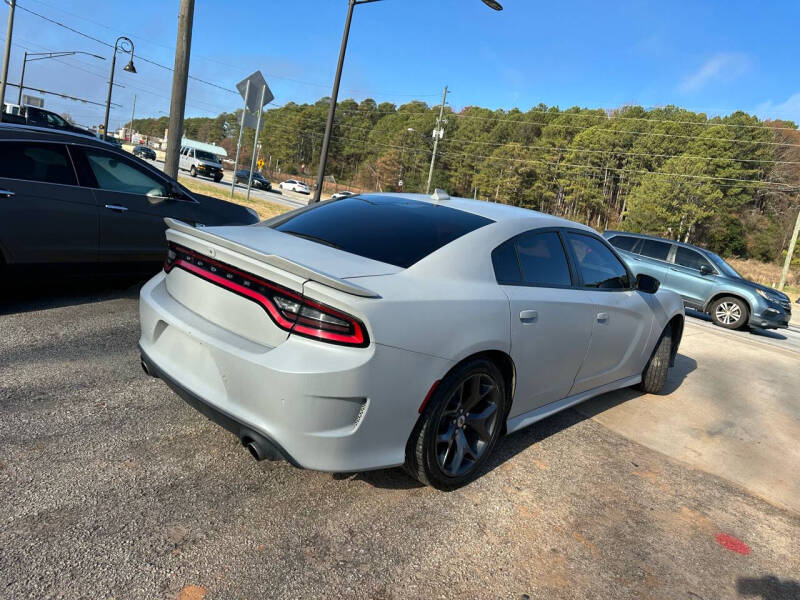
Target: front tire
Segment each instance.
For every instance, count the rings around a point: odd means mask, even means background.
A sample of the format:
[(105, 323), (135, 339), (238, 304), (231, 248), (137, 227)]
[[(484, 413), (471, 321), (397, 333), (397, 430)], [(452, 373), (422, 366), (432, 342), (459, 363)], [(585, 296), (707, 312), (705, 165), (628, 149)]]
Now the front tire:
[(746, 327), (749, 319), (749, 310), (746, 304), (738, 298), (734, 297), (722, 297), (714, 302), (711, 306), (709, 313), (713, 322), (717, 325), (727, 329), (735, 330)]
[(191, 166), (190, 169), (190, 175), (193, 177), (197, 177), (197, 171), (195, 167), (196, 166)]
[(508, 407), (505, 381), (497, 366), (487, 359), (477, 358), (458, 367), (444, 378), (435, 391), (413, 431), (407, 445), (405, 469), (420, 482), (442, 490), (450, 490), (466, 484), (477, 476), (496, 445), (501, 434)]
[(214, 182), (219, 183), (222, 179), (223, 178), (222, 175), (218, 175), (214, 177)]
[(662, 335), (653, 354), (647, 364), (642, 374), (642, 379), (638, 387), (642, 392), (653, 394), (657, 394), (661, 392), (666, 381), (672, 348), (671, 329), (669, 325)]

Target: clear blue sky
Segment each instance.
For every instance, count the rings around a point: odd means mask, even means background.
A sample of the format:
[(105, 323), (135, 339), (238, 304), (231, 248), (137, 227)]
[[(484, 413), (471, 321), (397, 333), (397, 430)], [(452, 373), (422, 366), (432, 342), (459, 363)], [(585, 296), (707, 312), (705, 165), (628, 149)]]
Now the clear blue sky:
[[(671, 104), (716, 114), (740, 109), (766, 117), (788, 118), (800, 123), (800, 77), (798, 73), (800, 5), (796, 0), (757, 4), (741, 1), (654, 1), (628, 2), (503, 0), (504, 12), (492, 12), (478, 0), (386, 0), (356, 7), (340, 96), (400, 103), (415, 99), (437, 104), (444, 84), (451, 86), (451, 106), (479, 105), (494, 108), (528, 108), (541, 102), (561, 106), (613, 107), (633, 103), (649, 106)], [(255, 69), (262, 70), (279, 103), (312, 101), (329, 94), (346, 10), (347, 0), (196, 0), (191, 74), (228, 88)], [(135, 40), (136, 54), (172, 66), (179, 0), (70, 0), (19, 0), (9, 81), (17, 82), (24, 51), (82, 50), (110, 56), (110, 49), (23, 11), (25, 7), (111, 43), (121, 33)], [(25, 79), (28, 84), (104, 103), (110, 62), (83, 56), (29, 63)], [(136, 117), (164, 115), (168, 110), (172, 73), (137, 59), (137, 75), (121, 72), (125, 60), (118, 62), (117, 82), (127, 87), (115, 89), (112, 128), (129, 119), (133, 94), (137, 94)], [(239, 96), (193, 81), (188, 85), (187, 116), (213, 115), (239, 107)], [(102, 122), (103, 108), (47, 97), (46, 107), (73, 115), (78, 122), (89, 125)], [(16, 101), (16, 88), (8, 88), (7, 99)]]

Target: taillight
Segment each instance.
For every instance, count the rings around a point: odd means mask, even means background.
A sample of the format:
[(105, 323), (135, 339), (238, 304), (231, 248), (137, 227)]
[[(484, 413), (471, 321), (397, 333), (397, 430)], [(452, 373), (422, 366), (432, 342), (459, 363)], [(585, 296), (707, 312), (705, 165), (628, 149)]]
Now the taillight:
[(201, 255), (193, 251), (170, 242), (164, 268), (167, 273), (177, 267), (198, 276), (260, 305), (278, 327), (291, 333), (336, 344), (364, 347), (370, 343), (364, 325), (355, 317), (309, 299), (276, 283), (239, 270), (229, 265)]

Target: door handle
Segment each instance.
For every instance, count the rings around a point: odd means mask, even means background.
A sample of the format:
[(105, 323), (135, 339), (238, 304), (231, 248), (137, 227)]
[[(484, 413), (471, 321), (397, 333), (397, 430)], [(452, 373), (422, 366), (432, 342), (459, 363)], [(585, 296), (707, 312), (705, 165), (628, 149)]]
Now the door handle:
[(124, 212), (128, 211), (128, 208), (124, 206), (118, 205), (113, 205), (107, 204), (106, 203), (105, 208), (117, 212)]
[(8, 190), (4, 190), (0, 189), (0, 197), (5, 198), (7, 198), (15, 196), (15, 192)]
[(679, 269), (678, 269), (674, 267), (670, 267), (670, 270), (673, 271), (680, 272)]
[(597, 314), (597, 322), (602, 323), (607, 323), (609, 318), (608, 313), (602, 312)]
[(521, 322), (526, 323), (531, 323), (535, 322), (538, 318), (538, 312), (535, 310), (522, 310), (519, 314), (519, 318)]

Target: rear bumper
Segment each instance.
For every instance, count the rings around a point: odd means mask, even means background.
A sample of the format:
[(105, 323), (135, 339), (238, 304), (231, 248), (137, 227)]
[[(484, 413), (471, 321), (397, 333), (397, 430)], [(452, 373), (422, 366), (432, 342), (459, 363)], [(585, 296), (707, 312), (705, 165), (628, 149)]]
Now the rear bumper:
[(163, 271), (143, 286), (140, 298), (141, 337), (139, 344), (144, 360), (176, 393), (202, 413), (241, 437), (244, 430), (261, 435), (279, 450), (279, 454), (299, 467), (340, 473), (401, 465), (405, 460), (405, 446), (418, 417), (418, 408), (431, 385), (453, 366), (450, 361), (374, 343), (365, 348), (342, 347), (291, 335), (274, 348), (255, 342), (220, 327), (179, 303), (167, 291)]

